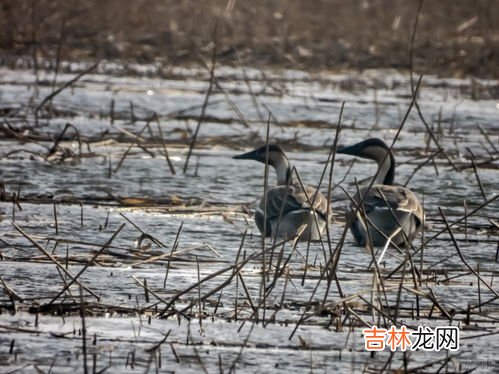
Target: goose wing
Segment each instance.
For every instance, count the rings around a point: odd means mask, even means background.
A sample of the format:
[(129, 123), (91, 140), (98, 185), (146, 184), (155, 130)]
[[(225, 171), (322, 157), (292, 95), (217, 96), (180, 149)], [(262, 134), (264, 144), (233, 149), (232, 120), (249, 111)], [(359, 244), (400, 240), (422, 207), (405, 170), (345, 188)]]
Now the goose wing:
[[(284, 215), (292, 211), (309, 208), (311, 208), (306, 195), (313, 204), (313, 209), (318, 213), (325, 217), (326, 217), (327, 207), (327, 199), (317, 190), (310, 186), (305, 186), (305, 192), (300, 185), (292, 185), (288, 186), (279, 186), (271, 188), (267, 192), (267, 217), (278, 217), (282, 207)], [(262, 199), (258, 208), (263, 212), (265, 208), (263, 199)], [(317, 192), (317, 195), (314, 201), (314, 197)]]
[[(408, 212), (414, 215), (421, 225), (424, 220), (424, 213), (422, 207), (417, 198), (412, 191), (402, 186), (386, 185), (373, 185), (364, 200), (364, 207), (367, 213), (376, 209), (389, 209)], [(360, 196), (357, 194), (355, 198), (356, 203), (360, 202), (361, 198), (366, 193), (367, 187), (360, 190)]]

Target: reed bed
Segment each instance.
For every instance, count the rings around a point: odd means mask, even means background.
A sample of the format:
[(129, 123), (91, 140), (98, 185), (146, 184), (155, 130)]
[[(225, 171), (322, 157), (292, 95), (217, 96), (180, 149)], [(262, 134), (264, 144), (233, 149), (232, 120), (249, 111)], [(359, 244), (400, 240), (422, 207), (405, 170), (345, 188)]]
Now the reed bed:
[[(257, 80), (241, 69), (237, 80), (218, 65), (215, 51), (202, 72), (193, 72), (197, 86), (187, 80), (176, 88), (150, 87), (154, 94), (168, 96), (173, 89), (185, 96), (171, 112), (145, 106), (143, 81), (123, 88), (98, 63), (71, 74), (32, 72), (28, 79), (10, 72), (31, 93), (26, 101), (7, 100), (2, 106), (0, 165), (4, 168), (1, 196), (2, 205), (0, 281), (3, 291), (0, 297), (1, 363), (11, 370), (77, 370), (100, 372), (180, 370), (232, 372), (239, 370), (331, 370), (377, 372), (423, 372), (443, 370), (458, 372), (497, 365), (487, 348), (497, 346), (499, 309), (497, 281), (499, 255), (497, 201), (498, 166), (497, 129), (487, 124), (470, 99), (466, 81), (448, 92), (466, 97), (468, 108), (426, 113), (429, 98), (446, 83), (396, 77), (391, 84), (381, 79), (323, 76), (319, 88), (307, 79), (281, 77), (275, 80), (252, 70)], [(372, 248), (367, 252), (353, 246), (343, 216), (350, 202), (346, 192), (357, 190), (356, 170), (362, 169), (370, 177), (373, 173), (363, 164), (343, 161), (335, 154), (336, 146), (353, 138), (380, 133), (389, 138), (399, 160), (400, 180), (424, 194), (427, 219), (423, 234), (407, 249), (390, 249), (390, 257), (378, 265)], [(273, 181), (270, 169), (264, 177), (255, 170), (245, 170), (239, 183), (229, 157), (236, 149), (253, 147), (266, 142), (280, 143), (292, 152), (298, 176), (327, 190), (334, 211), (326, 235), (320, 243), (262, 240), (252, 227), (253, 200)], [(469, 351), (437, 352), (424, 358), (421, 352), (365, 353), (359, 336), (362, 327), (383, 326), (455, 325), (461, 327), (463, 345), (468, 344)], [(383, 84), (398, 93), (380, 103), (378, 91)], [(330, 95), (330, 91), (351, 96), (352, 102)], [(101, 92), (118, 92), (125, 96), (107, 95), (103, 104)], [(481, 90), (489, 93), (493, 83), (482, 82)], [(45, 354), (44, 345), (60, 353), (56, 356)], [(230, 183), (238, 184), (237, 194), (230, 193)], [(381, 122), (392, 121), (390, 129), (381, 129)], [(376, 116), (352, 116), (354, 110)], [(470, 112), (475, 123), (463, 124)], [(328, 111), (329, 121), (315, 114)], [(3, 87), (17, 92), (7, 80)], [(301, 94), (309, 84), (310, 95)]]

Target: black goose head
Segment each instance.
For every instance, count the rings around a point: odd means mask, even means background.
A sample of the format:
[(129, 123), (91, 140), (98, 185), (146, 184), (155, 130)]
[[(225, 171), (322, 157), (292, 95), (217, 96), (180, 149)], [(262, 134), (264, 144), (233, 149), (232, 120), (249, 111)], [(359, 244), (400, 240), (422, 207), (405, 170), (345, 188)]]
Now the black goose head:
[[(283, 150), (280, 146), (273, 144), (269, 144), (268, 147), (268, 164), (276, 170), (278, 178), (278, 184), (283, 185), (287, 184), (291, 177), (291, 170), (289, 162)], [(263, 163), (266, 163), (267, 157), (267, 146), (264, 145), (254, 150), (240, 155), (233, 156), (234, 159), (253, 160)]]
[[(371, 138), (350, 146), (337, 147), (337, 153), (351, 155), (363, 158), (375, 160), (381, 169), (384, 160), (388, 163), (384, 169), (385, 175), (378, 175), (383, 184), (390, 185), (394, 183), (395, 163), (394, 157), (387, 144), (382, 140), (378, 138)], [(389, 152), (389, 156), (385, 159), (386, 153)]]
[[(267, 146), (264, 145), (254, 150), (240, 155), (233, 156), (234, 159), (241, 159), (254, 160), (265, 164), (267, 157)], [(268, 158), (269, 165), (274, 166), (278, 161), (282, 159), (286, 159), (286, 156), (283, 150), (280, 146), (273, 144), (268, 144)]]

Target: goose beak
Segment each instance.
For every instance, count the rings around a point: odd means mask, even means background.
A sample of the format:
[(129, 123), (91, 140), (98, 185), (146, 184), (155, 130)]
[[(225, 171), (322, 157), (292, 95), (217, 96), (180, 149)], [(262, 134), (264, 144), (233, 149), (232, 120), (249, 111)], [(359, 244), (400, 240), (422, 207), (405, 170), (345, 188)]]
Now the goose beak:
[(254, 150), (252, 151), (238, 155), (233, 156), (233, 159), (241, 159), (252, 160), (256, 160), (258, 159), (257, 152), (258, 151)]
[(348, 146), (343, 146), (339, 147), (336, 149), (336, 153), (352, 155), (355, 156), (360, 154), (361, 152), (361, 148), (358, 143), (354, 145)]

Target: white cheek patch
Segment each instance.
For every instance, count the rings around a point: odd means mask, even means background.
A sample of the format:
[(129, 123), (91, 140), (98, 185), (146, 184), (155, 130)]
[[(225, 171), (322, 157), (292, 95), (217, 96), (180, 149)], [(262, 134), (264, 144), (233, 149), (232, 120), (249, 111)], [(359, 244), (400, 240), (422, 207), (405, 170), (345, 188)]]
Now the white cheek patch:
[(369, 146), (363, 150), (363, 153), (370, 158), (377, 160), (382, 161), (385, 156), (387, 152), (386, 150), (380, 147), (373, 146)]

